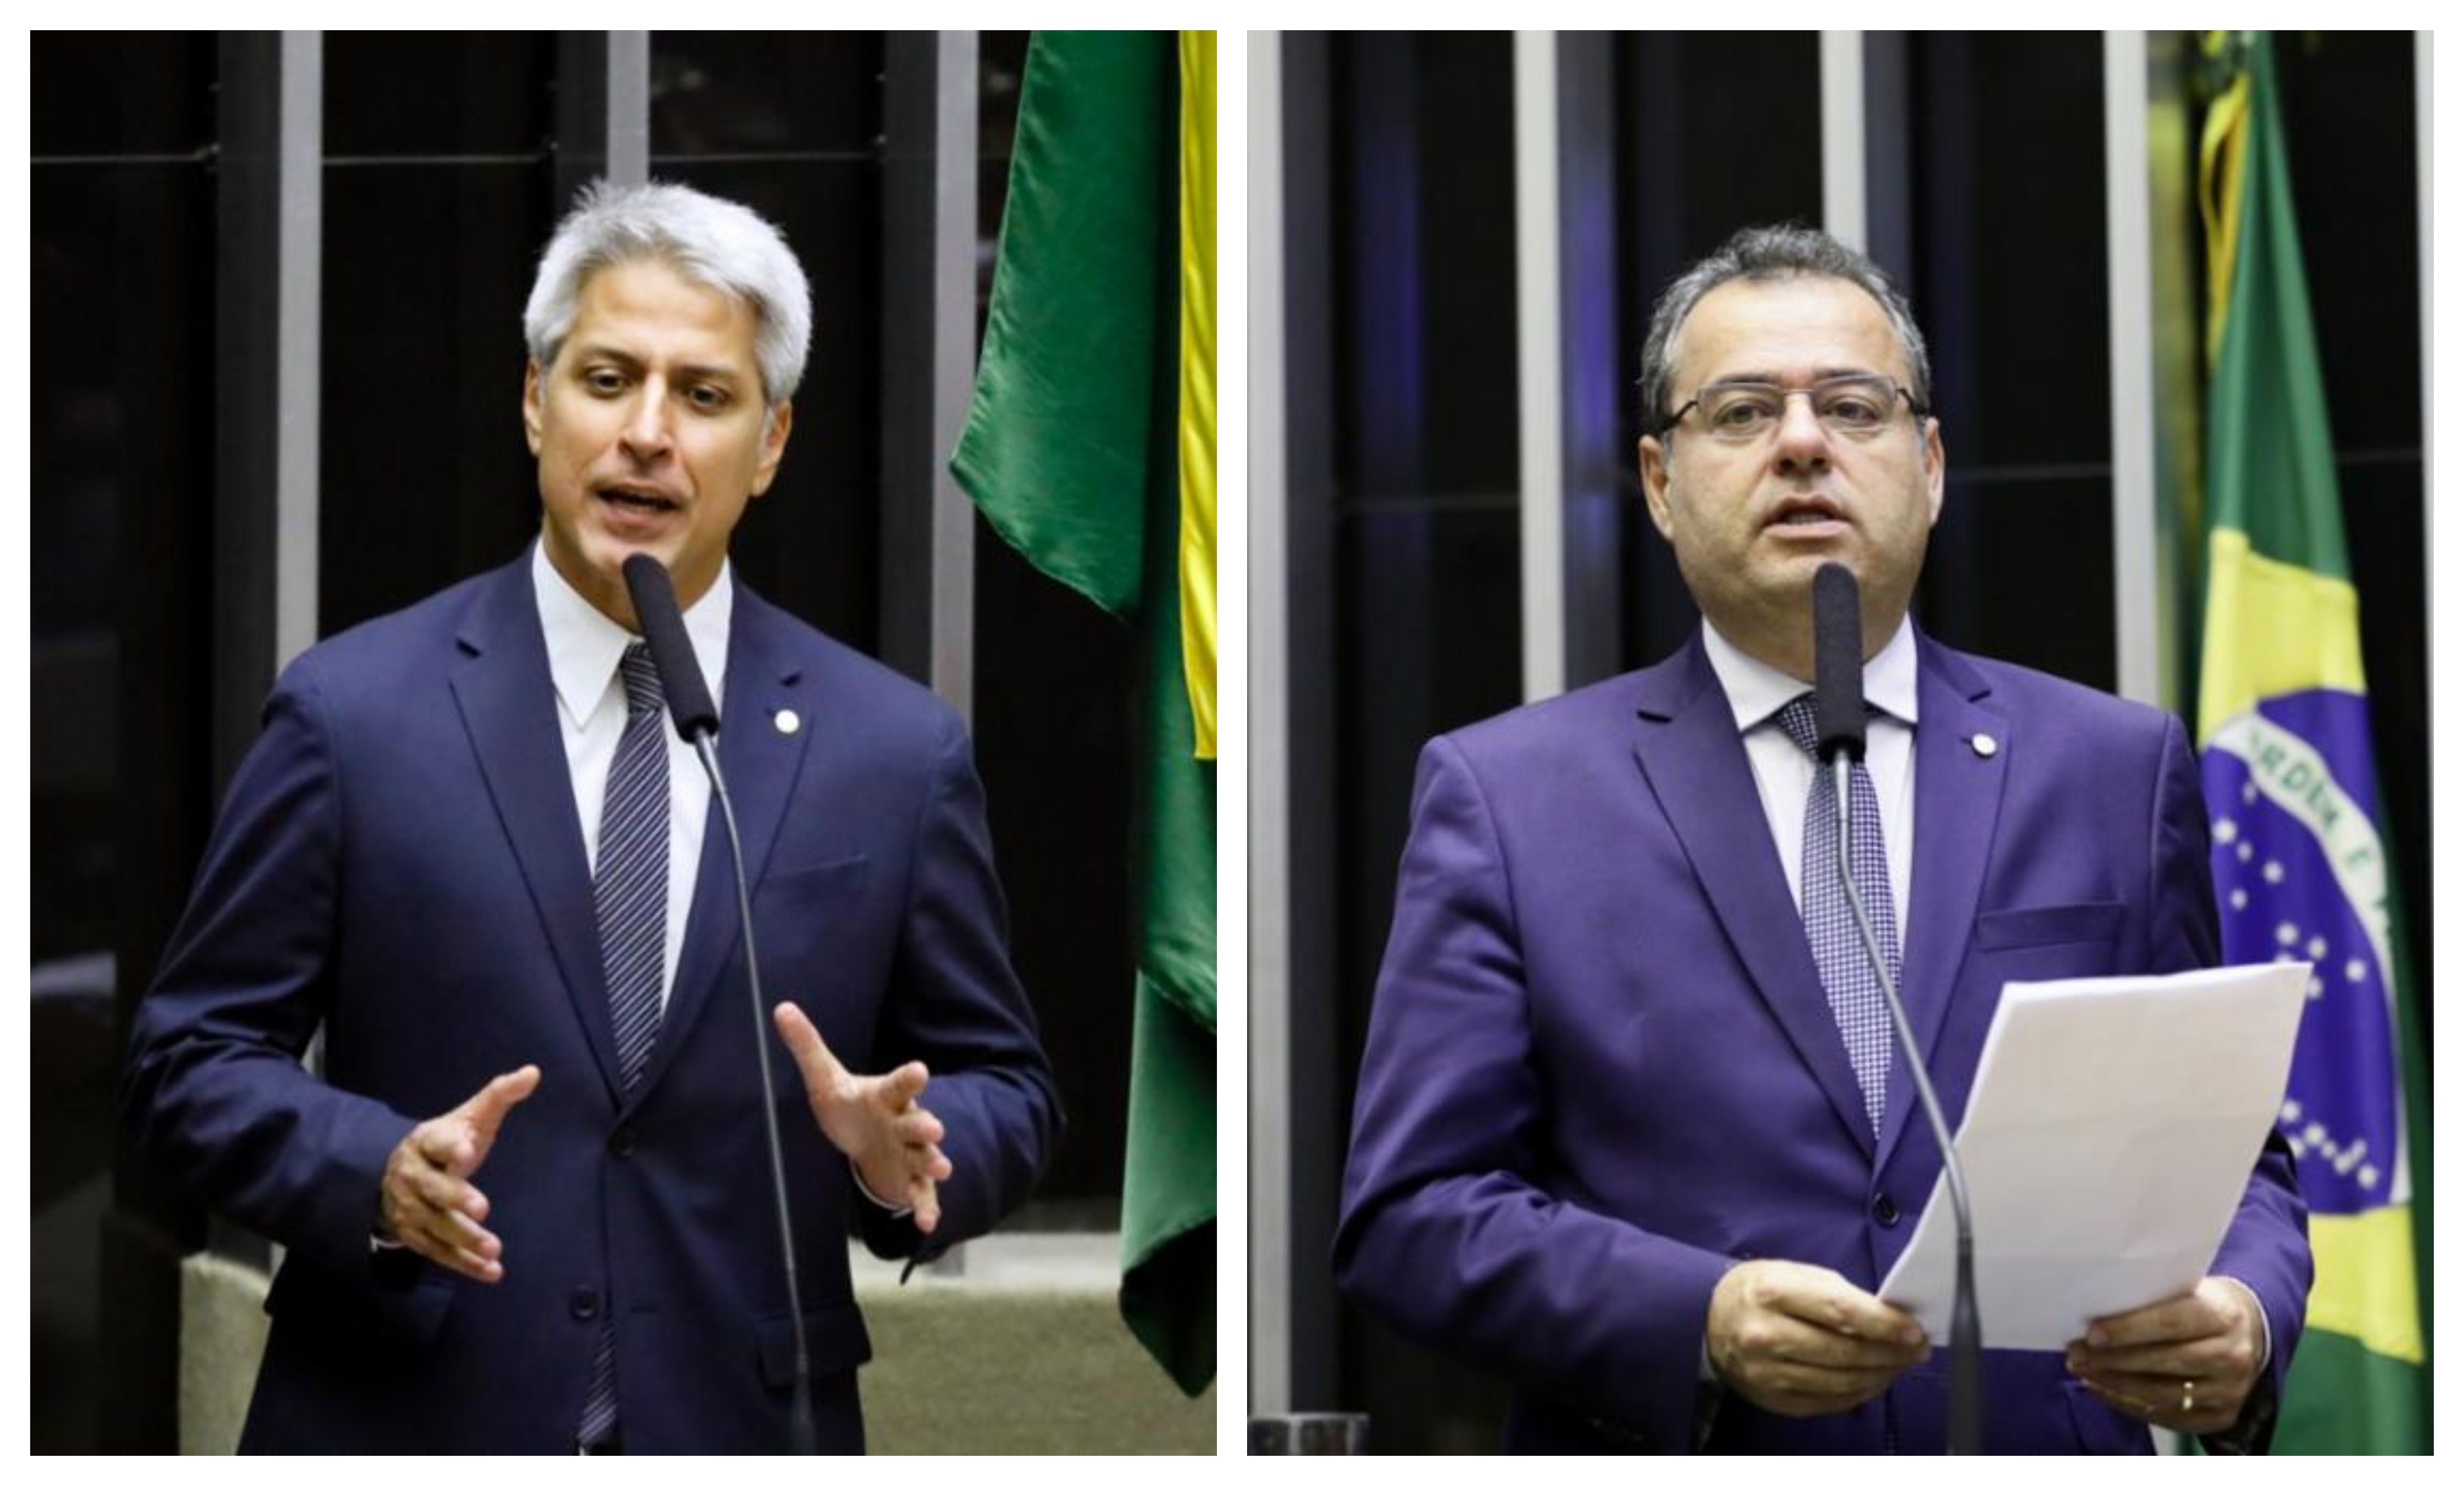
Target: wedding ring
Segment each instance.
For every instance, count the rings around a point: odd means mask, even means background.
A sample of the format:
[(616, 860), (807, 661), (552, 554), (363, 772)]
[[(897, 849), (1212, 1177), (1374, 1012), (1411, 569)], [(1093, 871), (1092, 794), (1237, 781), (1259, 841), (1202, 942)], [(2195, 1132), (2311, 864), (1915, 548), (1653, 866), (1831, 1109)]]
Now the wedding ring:
[(2184, 1383), (2184, 1390), (2181, 1403), (2181, 1411), (2186, 1414), (2193, 1410), (2194, 1381), (2186, 1379)]

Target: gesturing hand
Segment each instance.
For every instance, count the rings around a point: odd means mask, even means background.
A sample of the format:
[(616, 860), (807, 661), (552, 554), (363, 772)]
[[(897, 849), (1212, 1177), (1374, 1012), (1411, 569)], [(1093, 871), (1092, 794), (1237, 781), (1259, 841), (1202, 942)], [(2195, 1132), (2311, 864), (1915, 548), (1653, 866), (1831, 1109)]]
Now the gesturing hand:
[(1921, 1326), (1908, 1315), (1876, 1298), (1830, 1269), (1790, 1261), (1763, 1260), (1744, 1262), (1727, 1271), (1715, 1289), (1707, 1320), (1706, 1344), (1711, 1364), (1724, 1383), (1754, 1405), (1774, 1413), (1800, 1417), (1847, 1410), (1881, 1394), (1901, 1373), (1924, 1360), (1930, 1351)]
[(935, 1184), (950, 1177), (953, 1166), (938, 1145), (945, 1132), (939, 1120), (915, 1102), (930, 1079), (925, 1064), (912, 1061), (883, 1076), (853, 1075), (837, 1059), (813, 1025), (794, 1004), (781, 1002), (775, 1009), (774, 1022), (798, 1064), (815, 1119), (830, 1142), (853, 1163), (866, 1187), (881, 1201), (910, 1205), (917, 1230), (928, 1234), (936, 1227), (939, 1214)]
[(489, 1155), (507, 1111), (534, 1093), (542, 1076), (535, 1065), (495, 1078), (456, 1109), (414, 1126), (389, 1155), (382, 1182), (380, 1214), (385, 1233), (429, 1259), (481, 1282), (494, 1283), (502, 1278), (501, 1242), (482, 1225), (492, 1209), (488, 1198), (468, 1180)]

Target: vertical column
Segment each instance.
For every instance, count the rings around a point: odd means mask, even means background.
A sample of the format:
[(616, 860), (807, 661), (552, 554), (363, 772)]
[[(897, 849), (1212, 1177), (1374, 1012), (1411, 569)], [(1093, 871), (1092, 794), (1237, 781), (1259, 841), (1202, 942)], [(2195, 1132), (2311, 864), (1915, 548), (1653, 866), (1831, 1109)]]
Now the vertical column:
[(557, 68), (557, 137), (555, 181), (560, 211), (590, 181), (604, 177), (619, 185), (640, 184), (649, 180), (649, 33), (637, 32), (571, 32), (559, 33)]
[(1563, 511), (1565, 502), (1559, 214), (1558, 58), (1555, 34), (1543, 32), (1518, 32), (1513, 47), (1519, 427), (1521, 432), (1520, 534), (1523, 698), (1528, 701), (1554, 696), (1566, 688), (1566, 667)]
[(217, 796), (256, 735), (261, 702), (280, 666), (316, 639), (321, 217), (321, 39), (317, 33), (231, 33), (222, 42), (220, 110), (221, 184), (218, 202), (216, 450), (214, 761)]
[(881, 632), (883, 658), (932, 688), (965, 717), (973, 715), (974, 510), (946, 469), (966, 418), (975, 369), (975, 253), (977, 237), (978, 37), (974, 33), (893, 33), (886, 37), (883, 166)]
[(1861, 37), (1860, 114), (1856, 127), (1861, 138), (1863, 251), (1900, 283), (1904, 293), (1912, 289), (1915, 224), (1908, 126), (1909, 98), (1906, 33), (1868, 31)]
[(1825, 231), (1839, 241), (1867, 255), (1908, 289), (1912, 264), (1913, 211), (1907, 135), (1906, 37), (1903, 32), (1824, 32), (1819, 42)]
[(1621, 592), (1618, 469), (1627, 453), (1619, 448), (1614, 88), (1614, 41), (1603, 34), (1519, 34), (1516, 40), (1518, 283), (1524, 698), (1535, 700), (1612, 675), (1617, 670)]
[[(218, 102), (222, 186), (218, 197), (217, 336), (213, 753), (217, 799), (258, 735), (263, 701), (281, 667), (318, 639), (322, 211), (322, 47), (319, 32), (225, 34)], [(263, 1263), (270, 1250), (257, 1236), (217, 1218), (210, 1226), (211, 1246), (220, 1253)], [(305, 1062), (321, 1073), (321, 1040), (311, 1044)]]
[(1855, 32), (1825, 31), (1819, 40), (1820, 105), (1822, 122), (1823, 228), (1831, 235), (1850, 247), (1862, 250), (1866, 241), (1866, 154), (1864, 131), (1865, 82), (1862, 33)]
[(2145, 32), (2113, 31), (2103, 33), (2104, 152), (2106, 197), (2116, 667), (2117, 692), (2126, 698), (2161, 706), (2169, 699), (2165, 677), (2174, 618), (2165, 602), (2158, 552), (2153, 324), (2154, 311), (2149, 165), (2148, 48)]
[(605, 101), (605, 174), (619, 185), (642, 184), (649, 180), (649, 67), (650, 34), (648, 31), (606, 32)]
[(1287, 505), (1284, 326), (1283, 80), (1278, 33), (1248, 33), (1249, 270), (1249, 903), (1248, 1356), (1248, 1408), (1253, 1415), (1291, 1410), (1292, 1135), (1289, 1107), (1291, 982), (1288, 886), (1290, 866), (1289, 630), (1286, 607)]
[[(1280, 529), (1251, 528), (1251, 989), (1263, 1020), (1252, 1020), (1252, 1153), (1281, 1151), (1288, 1168), (1283, 1184), (1251, 1183), (1252, 1201), (1287, 1201), (1288, 1211), (1252, 1215), (1253, 1232), (1272, 1224), (1262, 1258), (1283, 1263), (1283, 1282), (1252, 1293), (1264, 1309), (1251, 1336), (1263, 1353), (1281, 1338), (1283, 1374), (1274, 1372), (1272, 1355), (1251, 1364), (1256, 1411), (1331, 1409), (1338, 1405), (1338, 1301), (1329, 1265), (1339, 1195), (1346, 1120), (1336, 907), (1342, 896), (1338, 801), (1336, 540), (1337, 524), (1334, 245), (1330, 37), (1294, 32), (1269, 39), (1253, 61), (1252, 123), (1263, 110), (1275, 123), (1275, 140), (1252, 139), (1248, 174), (1253, 184), (1273, 183), (1277, 233), (1252, 223), (1253, 286), (1250, 325), (1268, 332), (1251, 350), (1253, 428), (1280, 433), (1280, 448), (1252, 439), (1250, 472), (1257, 506), (1280, 517)], [(1280, 1014), (1283, 1049), (1270, 1048)]]

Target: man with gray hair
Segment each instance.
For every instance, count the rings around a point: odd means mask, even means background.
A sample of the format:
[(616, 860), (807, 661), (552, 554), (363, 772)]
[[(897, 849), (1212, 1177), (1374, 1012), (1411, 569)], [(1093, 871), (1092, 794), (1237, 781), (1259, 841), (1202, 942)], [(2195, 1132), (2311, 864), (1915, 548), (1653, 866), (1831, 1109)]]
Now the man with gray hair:
[[(825, 1449), (863, 1449), (855, 1368), (870, 1355), (846, 1256), (851, 1223), (878, 1253), (923, 1257), (986, 1230), (1024, 1199), (1057, 1138), (1061, 1116), (1030, 1007), (1011, 969), (980, 787), (960, 721), (928, 692), (768, 605), (732, 580), (727, 546), (747, 503), (769, 490), (785, 451), (812, 319), (806, 278), (781, 234), (748, 209), (672, 185), (589, 189), (547, 245), (526, 310), (521, 417), (538, 470), (541, 535), (517, 562), (317, 645), (285, 670), (223, 810), (186, 914), (135, 1022), (122, 1103), (138, 1141), (220, 1212), (283, 1245), (270, 1336), (241, 1447), (273, 1452), (772, 1452), (787, 1447), (798, 1320), (787, 1300), (757, 1053), (810, 1112), (781, 1112), (813, 1410)], [(670, 570), (689, 644), (721, 712), (720, 743), (776, 1032), (748, 1027), (735, 870), (699, 760), (671, 728), (621, 568), (644, 553)], [(324, 1078), (298, 1061), (321, 1031)]]
[[(2038, 673), (1952, 651), (1919, 632), (1907, 616), (1947, 467), (1923, 339), (1902, 295), (1872, 262), (1817, 232), (1790, 227), (1743, 231), (1662, 296), (1644, 349), (1641, 484), (1705, 622), (1682, 652), (1657, 665), (1438, 737), (1424, 750), (1358, 1092), (1334, 1261), (1346, 1291), (1402, 1333), (1502, 1367), (1517, 1386), (1506, 1445), (1527, 1451), (1940, 1452), (1947, 1439), (1946, 1357), (1914, 1320), (1876, 1297), (1942, 1166), (1914, 1098), (1836, 873), (1837, 805), (1814, 760), (1812, 576), (1836, 562), (1858, 577), (1870, 751), (1852, 773), (1852, 868), (1954, 1126), (2005, 982), (2191, 969), (2219, 957), (2199, 775), (2178, 720)], [(2261, 1153), (2211, 1275), (2186, 1294), (2093, 1322), (2066, 1353), (1990, 1352), (1984, 1365), (1985, 1448), (2016, 1453), (2147, 1451), (2156, 1423), (2236, 1451), (2263, 1446), (2301, 1322), (2311, 1266), (2289, 1149), (2278, 1137)]]

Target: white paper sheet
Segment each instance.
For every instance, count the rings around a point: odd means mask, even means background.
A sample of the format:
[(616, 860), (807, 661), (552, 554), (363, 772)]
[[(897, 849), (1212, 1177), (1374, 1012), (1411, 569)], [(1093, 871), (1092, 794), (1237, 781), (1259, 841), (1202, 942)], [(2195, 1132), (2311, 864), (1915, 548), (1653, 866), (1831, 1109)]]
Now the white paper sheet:
[[(1976, 1081), (1955, 1142), (1965, 1166), (1973, 1221), (1979, 1320), (1986, 1347), (2058, 1350), (2083, 1335), (2089, 1320), (2187, 1293), (2209, 1270), (2281, 1103), (2311, 965), (2284, 962), (2153, 976), (2008, 984), (1984, 1046)], [(1955, 1232), (1947, 1183), (1939, 1179), (1910, 1242), (1879, 1294), (1914, 1313), (1937, 1345), (1947, 1344), (1954, 1285)]]

